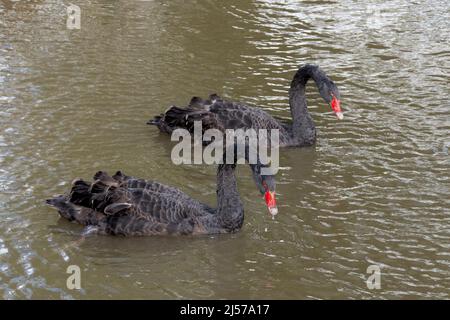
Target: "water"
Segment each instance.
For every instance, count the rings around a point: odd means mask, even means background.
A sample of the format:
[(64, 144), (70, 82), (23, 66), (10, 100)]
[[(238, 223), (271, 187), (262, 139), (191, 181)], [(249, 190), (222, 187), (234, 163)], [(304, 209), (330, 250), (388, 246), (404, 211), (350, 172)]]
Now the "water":
[[(262, 298), (313, 299), (336, 298), (450, 298), (449, 130), (450, 126), (450, 6), (448, 1), (378, 1), (372, 4), (352, 1), (189, 1), (127, 1), (76, 0), (82, 11), (81, 30), (66, 29), (66, 6), (71, 2), (58, 0), (0, 1), (0, 258), (0, 297), (7, 299), (42, 298)], [(308, 88), (308, 104), (318, 129), (318, 142), (313, 148), (282, 149), (277, 191), (280, 214), (272, 221), (252, 181), (248, 168), (239, 167), (239, 188), (246, 208), (244, 228), (238, 234), (204, 237), (117, 238), (94, 235), (78, 246), (71, 244), (79, 238), (81, 227), (59, 219), (55, 211), (43, 205), (44, 198), (66, 191), (73, 177), (89, 178), (98, 170), (118, 170), (136, 176), (152, 178), (177, 187), (208, 204), (215, 204), (215, 168), (206, 166), (174, 166), (170, 160), (170, 139), (144, 123), (173, 104), (184, 104), (194, 95), (205, 96), (213, 92), (232, 99), (262, 106), (272, 114), (289, 118), (287, 90), (296, 67), (306, 62), (320, 64), (339, 86), (346, 119), (337, 121), (311, 84)], [(82, 290), (69, 290), (66, 285), (68, 265), (80, 266)], [(381, 289), (367, 289), (367, 269), (371, 265), (381, 266)]]

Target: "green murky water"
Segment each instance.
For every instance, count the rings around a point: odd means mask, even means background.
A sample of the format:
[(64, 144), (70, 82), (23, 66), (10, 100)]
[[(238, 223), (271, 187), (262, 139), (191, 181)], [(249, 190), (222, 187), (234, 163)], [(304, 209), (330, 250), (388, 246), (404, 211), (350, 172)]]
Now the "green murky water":
[[(450, 63), (450, 6), (448, 1), (377, 1), (371, 5), (361, 1), (172, 1), (168, 4), (161, 1), (54, 0), (18, 1), (2, 0), (0, 6), (0, 297), (7, 299), (42, 298), (288, 298), (450, 298), (450, 203), (449, 199)], [(79, 246), (67, 246), (78, 238), (82, 228), (59, 219), (55, 211), (43, 205), (44, 198), (65, 191), (73, 177), (89, 177), (100, 168), (111, 172), (118, 169), (135, 176), (152, 178), (177, 187), (208, 203), (215, 204), (215, 168), (206, 166), (174, 166), (170, 160), (170, 139), (145, 125), (146, 120), (173, 104), (183, 105), (193, 96), (216, 92), (225, 97), (261, 106), (276, 116), (289, 117), (287, 88), (298, 65), (309, 62), (319, 64), (339, 86), (346, 115), (344, 121), (337, 122), (312, 85), (308, 88), (309, 107), (319, 131), (317, 145), (311, 148), (282, 150), (278, 178), (279, 216), (271, 220), (245, 166), (239, 168), (239, 188), (247, 211), (243, 228), (239, 234), (192, 238), (121, 238), (93, 236)], [(70, 30), (66, 26), (66, 4), (75, 3), (81, 8), (81, 30)], [(70, 264), (81, 267), (81, 291), (68, 290), (66, 269)], [(368, 265), (381, 265), (381, 290), (370, 290), (366, 285)]]

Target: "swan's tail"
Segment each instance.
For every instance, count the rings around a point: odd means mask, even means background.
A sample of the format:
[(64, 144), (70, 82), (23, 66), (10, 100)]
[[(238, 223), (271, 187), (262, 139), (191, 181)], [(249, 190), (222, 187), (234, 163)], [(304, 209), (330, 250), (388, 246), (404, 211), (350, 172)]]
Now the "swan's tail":
[(68, 195), (60, 195), (46, 200), (46, 203), (56, 208), (62, 217), (71, 221), (75, 221), (83, 225), (99, 225), (105, 218), (105, 212), (111, 211), (106, 207), (118, 201), (121, 194), (113, 191), (120, 185), (121, 181), (110, 176), (105, 172), (99, 171), (94, 176), (94, 181), (90, 184), (80, 179), (76, 179), (72, 184), (72, 188)]
[(60, 195), (46, 200), (46, 203), (56, 208), (61, 216), (62, 217), (70, 221), (77, 221), (78, 223), (79, 208), (70, 202), (67, 197), (63, 195)]
[(217, 129), (222, 129), (219, 124), (214, 114), (210, 110), (211, 105), (220, 100), (220, 97), (215, 94), (211, 94), (208, 100), (204, 100), (198, 97), (193, 97), (187, 107), (183, 107), (171, 106), (166, 112), (155, 117), (146, 123), (150, 125), (156, 125), (162, 132), (171, 134), (176, 129), (181, 128), (186, 129), (190, 132), (193, 132), (194, 128), (194, 122), (200, 121), (202, 125), (202, 131), (212, 128)]

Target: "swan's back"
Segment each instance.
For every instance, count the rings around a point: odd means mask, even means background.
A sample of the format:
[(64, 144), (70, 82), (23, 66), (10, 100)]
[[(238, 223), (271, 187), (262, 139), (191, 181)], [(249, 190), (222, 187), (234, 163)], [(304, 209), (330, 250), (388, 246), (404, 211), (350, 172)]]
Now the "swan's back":
[(181, 107), (173, 106), (167, 110), (164, 114), (157, 116), (147, 124), (156, 125), (163, 132), (170, 133), (174, 130), (180, 128), (186, 129), (193, 132), (194, 121), (201, 121), (203, 130), (211, 129), (218, 129), (222, 131), (229, 129), (276, 129), (280, 129), (280, 137), (286, 134), (286, 127), (262, 109), (235, 102), (222, 99), (214, 93), (207, 100), (197, 97), (193, 97), (187, 107)]
[(213, 209), (191, 198), (179, 190), (156, 182), (133, 178), (118, 172), (112, 177), (106, 173), (101, 171), (95, 174), (92, 184), (81, 180), (75, 180), (68, 195), (55, 197), (46, 201), (51, 205), (57, 208), (61, 216), (71, 221), (75, 221), (83, 225), (95, 226), (100, 233), (119, 235), (131, 235), (176, 234), (188, 234), (195, 233), (199, 228), (198, 220), (203, 216), (213, 214)]

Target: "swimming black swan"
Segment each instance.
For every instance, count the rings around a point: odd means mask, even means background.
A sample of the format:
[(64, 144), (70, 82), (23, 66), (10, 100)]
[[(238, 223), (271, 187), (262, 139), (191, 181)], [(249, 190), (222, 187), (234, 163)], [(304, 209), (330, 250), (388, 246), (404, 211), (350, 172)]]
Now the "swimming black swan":
[[(235, 164), (219, 164), (217, 172), (217, 208), (212, 208), (190, 197), (178, 189), (155, 182), (131, 177), (125, 175), (119, 171), (111, 177), (106, 172), (98, 171), (94, 177), (94, 182), (88, 183), (80, 179), (75, 180), (69, 194), (55, 197), (47, 200), (48, 204), (56, 207), (61, 216), (67, 219), (89, 227), (97, 233), (102, 234), (133, 236), (148, 235), (174, 234), (179, 235), (229, 233), (236, 232), (241, 228), (244, 218), (243, 206), (238, 193), (235, 175)], [(276, 214), (275, 189), (275, 181), (273, 176), (260, 175), (261, 165), (251, 165), (256, 183), (260, 189), (264, 191), (266, 204), (272, 214)]]
[(333, 81), (316, 65), (306, 64), (297, 71), (291, 83), (289, 94), (290, 107), (293, 123), (289, 124), (277, 120), (260, 108), (247, 106), (243, 104), (224, 100), (213, 93), (207, 101), (197, 97), (193, 97), (188, 107), (182, 108), (173, 106), (164, 113), (147, 122), (148, 124), (158, 126), (161, 132), (169, 133), (178, 128), (193, 129), (193, 121), (202, 121), (202, 126), (204, 130), (209, 128), (236, 129), (240, 128), (245, 129), (279, 129), (280, 137), (280, 146), (306, 146), (314, 144), (316, 140), (316, 131), (314, 123), (308, 111), (305, 94), (306, 83), (310, 78), (314, 80), (322, 97), (331, 107), (338, 119), (343, 119), (343, 114), (340, 107), (340, 93)]

